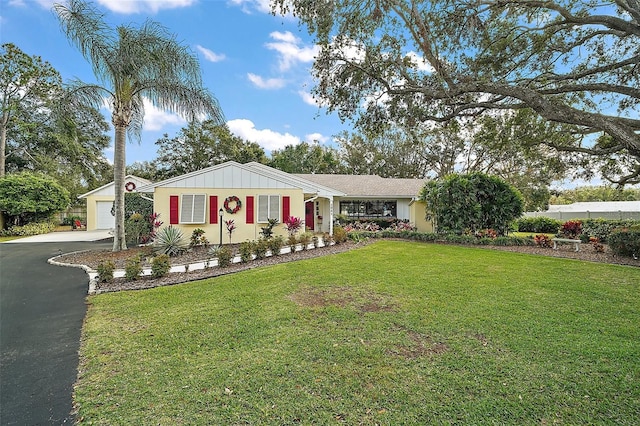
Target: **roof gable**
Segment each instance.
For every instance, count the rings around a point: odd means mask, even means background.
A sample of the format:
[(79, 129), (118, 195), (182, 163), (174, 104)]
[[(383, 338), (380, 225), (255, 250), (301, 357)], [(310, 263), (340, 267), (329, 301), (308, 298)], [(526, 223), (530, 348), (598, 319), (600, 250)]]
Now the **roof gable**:
[(331, 195), (342, 195), (330, 188), (325, 188), (320, 185), (305, 180), (258, 163), (248, 163), (243, 165), (233, 161), (230, 161), (172, 178), (140, 188), (139, 192), (152, 192), (156, 188), (185, 188), (222, 189), (300, 189), (307, 193), (327, 192)]
[[(115, 196), (115, 182), (111, 182), (93, 190), (86, 193), (78, 196), (79, 199), (85, 198), (89, 196)], [(137, 189), (148, 185), (152, 183), (152, 182), (146, 179), (138, 177), (134, 175), (126, 175), (125, 178), (125, 184), (129, 182), (133, 182)]]

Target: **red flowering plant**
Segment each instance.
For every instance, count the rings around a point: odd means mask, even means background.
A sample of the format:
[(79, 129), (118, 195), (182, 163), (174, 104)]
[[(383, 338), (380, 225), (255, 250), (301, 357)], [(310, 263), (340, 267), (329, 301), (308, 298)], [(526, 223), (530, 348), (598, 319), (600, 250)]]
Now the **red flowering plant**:
[(604, 246), (598, 237), (590, 237), (589, 242), (593, 248), (596, 253), (604, 253)]
[(227, 231), (229, 235), (229, 241), (231, 244), (232, 235), (233, 231), (237, 228), (234, 222), (234, 220), (230, 219), (232, 220), (226, 220), (224, 221)]
[(498, 237), (498, 233), (493, 229), (489, 228), (487, 229), (483, 229), (476, 232), (476, 237), (479, 238), (484, 238), (495, 239)]
[(299, 218), (292, 216), (288, 216), (290, 217), (285, 218), (284, 222), (283, 222), (290, 236), (296, 235), (294, 234), (301, 229), (303, 225), (301, 218)]
[(541, 247), (550, 248), (551, 246), (551, 242), (552, 242), (551, 238), (546, 235), (542, 234), (539, 234), (534, 236), (534, 240), (535, 244)]
[(562, 226), (560, 231), (562, 235), (567, 238), (574, 239), (578, 238), (582, 232), (582, 222), (578, 220), (572, 220), (565, 222)]

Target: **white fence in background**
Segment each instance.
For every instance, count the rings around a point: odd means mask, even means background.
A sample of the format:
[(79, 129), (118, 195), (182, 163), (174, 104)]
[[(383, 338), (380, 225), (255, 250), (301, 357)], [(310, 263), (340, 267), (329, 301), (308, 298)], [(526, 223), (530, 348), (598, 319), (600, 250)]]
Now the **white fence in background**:
[(629, 219), (640, 220), (640, 211), (615, 211), (601, 212), (579, 211), (558, 211), (554, 212), (548, 211), (542, 212), (525, 212), (524, 217), (549, 217), (555, 219), (564, 221), (574, 219), (595, 219), (599, 218), (603, 219), (618, 220)]

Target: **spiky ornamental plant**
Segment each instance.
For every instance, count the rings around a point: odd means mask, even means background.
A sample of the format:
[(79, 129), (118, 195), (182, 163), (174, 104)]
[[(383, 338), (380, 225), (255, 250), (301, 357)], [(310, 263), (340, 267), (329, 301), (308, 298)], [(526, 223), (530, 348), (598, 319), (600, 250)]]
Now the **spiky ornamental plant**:
[(157, 253), (166, 254), (170, 256), (175, 256), (187, 250), (189, 244), (183, 239), (183, 234), (180, 229), (169, 226), (160, 230), (154, 242), (154, 251)]
[(129, 25), (110, 27), (103, 20), (103, 15), (92, 4), (79, 0), (68, 0), (68, 6), (56, 3), (54, 7), (63, 31), (71, 43), (75, 45), (89, 62), (99, 83), (89, 84), (76, 80), (68, 85), (68, 97), (61, 105), (83, 104), (99, 108), (103, 106), (106, 97), (112, 109), (112, 123), (115, 129), (114, 175), (115, 193), (115, 229), (113, 252), (126, 249), (124, 226), (125, 135), (139, 140), (144, 117), (143, 100), (148, 100), (153, 106), (174, 112), (193, 122), (204, 113), (220, 125), (225, 121), (217, 100), (202, 84), (200, 66), (197, 58), (188, 46), (182, 46), (166, 28), (155, 22), (148, 21), (136, 28)]

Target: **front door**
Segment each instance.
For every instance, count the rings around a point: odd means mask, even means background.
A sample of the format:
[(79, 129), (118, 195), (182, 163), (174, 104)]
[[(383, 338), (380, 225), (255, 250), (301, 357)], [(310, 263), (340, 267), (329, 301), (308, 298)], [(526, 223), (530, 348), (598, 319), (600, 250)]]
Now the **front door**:
[(314, 229), (314, 202), (308, 202), (306, 203), (305, 204), (305, 225), (309, 230), (313, 231)]

